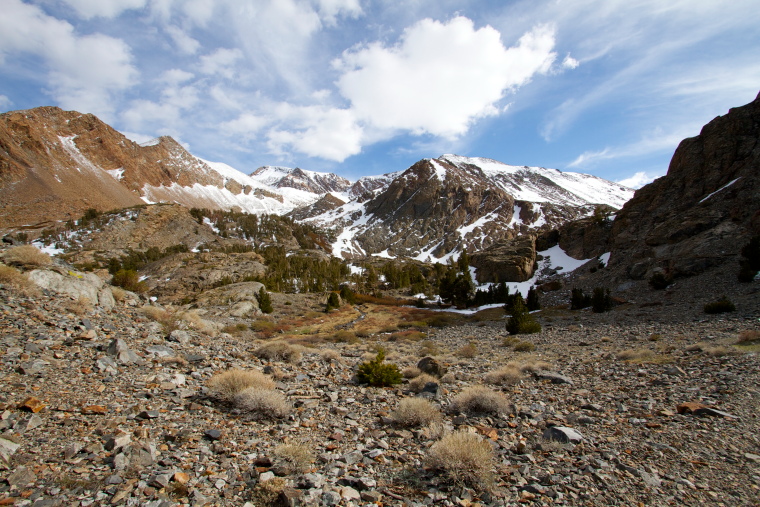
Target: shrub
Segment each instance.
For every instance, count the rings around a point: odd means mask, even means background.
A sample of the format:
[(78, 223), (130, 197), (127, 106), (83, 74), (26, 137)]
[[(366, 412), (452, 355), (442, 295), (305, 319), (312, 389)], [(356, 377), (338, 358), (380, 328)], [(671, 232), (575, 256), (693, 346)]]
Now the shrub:
[(275, 342), (269, 343), (254, 351), (254, 355), (259, 358), (271, 361), (280, 361), (292, 363), (297, 363), (301, 358), (301, 353), (298, 347), (295, 346), (283, 341), (279, 341)]
[(250, 370), (232, 369), (215, 375), (208, 381), (207, 385), (211, 394), (220, 399), (226, 401), (230, 401), (241, 392), (250, 388), (269, 390), (274, 389), (274, 383), (271, 378), (256, 370)]
[(360, 341), (355, 332), (350, 331), (346, 330), (338, 330), (333, 336), (331, 341), (338, 342), (342, 342), (352, 344), (358, 343)]
[(458, 485), (489, 488), (493, 480), (492, 469), (495, 464), (494, 454), (490, 443), (473, 433), (461, 431), (448, 434), (431, 446), (429, 453), (426, 460), (429, 467), (442, 472), (451, 480)]
[(522, 303), (522, 299), (520, 298), (515, 300), (512, 309), (512, 316), (507, 320), (506, 329), (511, 335), (520, 334), (529, 334), (541, 332), (541, 327), (539, 323), (535, 321), (525, 305)]
[(280, 392), (273, 389), (254, 387), (249, 387), (235, 394), (233, 401), (234, 405), (241, 410), (263, 418), (282, 418), (287, 416), (290, 412), (291, 408), (287, 402), (285, 396)]
[(477, 354), (477, 347), (475, 343), (471, 341), (466, 345), (460, 348), (456, 353), (457, 356), (464, 358), (474, 358)]
[(398, 408), (392, 413), (391, 417), (395, 425), (408, 427), (413, 426), (422, 426), (427, 425), (441, 421), (442, 417), (440, 412), (434, 405), (424, 398), (411, 397), (402, 399), (399, 404)]
[(649, 284), (653, 289), (658, 290), (662, 290), (666, 288), (670, 285), (671, 281), (664, 273), (660, 272), (656, 272), (651, 276), (649, 280)]
[(261, 311), (266, 314), (269, 314), (273, 312), (273, 308), (270, 296), (264, 287), (261, 287), (257, 296), (257, 300)]
[(291, 443), (287, 444), (281, 444), (274, 448), (274, 466), (280, 468), (288, 475), (304, 473), (309, 467), (314, 460), (314, 455), (306, 445), (298, 443)]
[(598, 287), (593, 289), (592, 304), (592, 311), (596, 313), (602, 313), (611, 310), (613, 306), (613, 304), (609, 289), (605, 289), (602, 287)]
[(591, 296), (584, 294), (581, 288), (572, 288), (571, 293), (570, 310), (577, 310), (585, 308), (591, 306)]
[(439, 354), (440, 350), (436, 343), (431, 340), (424, 340), (421, 344), (420, 348), (417, 353), (422, 357), (427, 356), (434, 356)]
[(349, 286), (345, 284), (341, 286), (340, 293), (340, 298), (344, 301), (349, 304), (356, 304), (356, 297), (354, 293)]
[(530, 352), (535, 350), (535, 344), (529, 341), (521, 341), (516, 344), (515, 343), (514, 350), (517, 352)]
[(432, 382), (438, 383), (439, 380), (435, 377), (426, 373), (422, 373), (410, 381), (409, 386), (412, 391), (417, 393), (421, 392), (427, 383)]
[(489, 384), (500, 385), (510, 385), (515, 384), (523, 378), (523, 371), (514, 363), (510, 363), (494, 371), (489, 373), (485, 377), (485, 382)]
[(144, 281), (140, 281), (138, 273), (134, 270), (128, 269), (121, 269), (112, 276), (111, 284), (129, 291), (141, 293), (147, 291), (148, 287)]
[(756, 341), (760, 341), (760, 331), (756, 330), (744, 330), (739, 333), (738, 339), (738, 343), (743, 344), (751, 343)]
[(10, 266), (16, 266), (26, 268), (32, 268), (50, 265), (52, 261), (51, 257), (32, 245), (23, 245), (13, 247), (7, 250), (3, 256), (4, 263)]
[(421, 375), (421, 371), (418, 367), (414, 366), (408, 366), (402, 370), (402, 376), (405, 378), (409, 379), (413, 379)]
[(221, 332), (227, 333), (233, 335), (237, 335), (244, 332), (249, 329), (249, 326), (243, 323), (238, 323), (236, 324), (231, 324), (223, 327)]
[(34, 292), (34, 284), (23, 274), (18, 270), (12, 267), (0, 264), (0, 284), (9, 286), (22, 293), (30, 293)]
[(395, 364), (384, 364), (383, 361), (385, 357), (385, 350), (381, 348), (377, 351), (375, 359), (363, 363), (358, 367), (357, 378), (360, 383), (366, 383), (372, 386), (390, 386), (396, 384), (400, 384), (402, 380), (401, 374), (398, 368)]
[(341, 356), (339, 351), (335, 349), (331, 348), (327, 348), (320, 351), (320, 355), (323, 361), (328, 362), (336, 362), (340, 361)]
[(504, 395), (499, 392), (494, 391), (484, 386), (472, 386), (465, 389), (452, 400), (449, 410), (453, 412), (462, 412), (470, 414), (484, 413), (487, 414), (499, 415), (508, 412), (508, 402)]
[(710, 314), (715, 314), (731, 312), (735, 311), (736, 309), (735, 305), (724, 295), (718, 300), (704, 305), (704, 312)]
[(335, 292), (331, 292), (328, 297), (326, 305), (326, 309), (325, 312), (329, 312), (330, 310), (340, 308), (341, 304), (339, 295)]

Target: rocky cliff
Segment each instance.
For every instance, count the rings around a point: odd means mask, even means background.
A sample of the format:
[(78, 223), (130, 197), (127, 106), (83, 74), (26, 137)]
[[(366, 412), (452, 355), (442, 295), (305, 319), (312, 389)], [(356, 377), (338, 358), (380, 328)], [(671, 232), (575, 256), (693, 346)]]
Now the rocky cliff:
[(666, 175), (637, 191), (634, 197), (620, 210), (613, 224), (610, 266), (624, 269), (633, 279), (644, 279), (658, 270), (669, 276), (685, 276), (697, 274), (708, 268), (733, 260), (751, 235), (760, 233), (760, 95), (752, 103), (731, 109), (727, 114), (716, 118), (706, 125), (698, 136), (682, 141), (675, 152)]

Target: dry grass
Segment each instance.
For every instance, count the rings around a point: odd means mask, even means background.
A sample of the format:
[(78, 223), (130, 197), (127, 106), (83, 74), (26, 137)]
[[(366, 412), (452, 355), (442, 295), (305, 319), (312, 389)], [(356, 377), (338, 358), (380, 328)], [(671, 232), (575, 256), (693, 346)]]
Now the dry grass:
[(421, 370), (415, 366), (408, 366), (402, 370), (402, 375), (404, 378), (411, 379), (415, 378), (421, 375)]
[(514, 345), (514, 350), (517, 352), (531, 352), (535, 350), (536, 346), (532, 342), (528, 341), (521, 341)]
[(327, 349), (322, 349), (319, 353), (322, 360), (329, 363), (336, 362), (340, 362), (341, 358), (340, 352), (336, 349), (330, 348), (325, 348)]
[(276, 477), (265, 482), (259, 482), (251, 489), (251, 502), (257, 506), (271, 506), (278, 505), (278, 500), (280, 495), (287, 485), (286, 480), (280, 477)]
[(503, 414), (509, 412), (509, 404), (507, 399), (502, 393), (494, 391), (484, 386), (478, 385), (465, 388), (460, 394), (456, 395), (448, 409), (452, 412), (462, 412), (470, 414), (476, 414), (481, 413), (497, 415)]
[(306, 472), (314, 460), (314, 455), (306, 445), (298, 443), (288, 443), (279, 445), (274, 450), (274, 466), (282, 469), (287, 475), (300, 474)]
[(120, 302), (124, 301), (126, 299), (126, 295), (127, 291), (119, 287), (113, 286), (112, 285), (111, 290), (111, 291), (115, 301)]
[(518, 383), (524, 376), (524, 374), (517, 364), (511, 362), (504, 366), (492, 372), (488, 373), (485, 377), (485, 382), (489, 384), (498, 385), (512, 385)]
[(85, 297), (80, 297), (75, 300), (68, 301), (65, 305), (65, 308), (70, 312), (74, 314), (79, 316), (84, 315), (93, 309), (93, 305), (89, 298)]
[(16, 266), (24, 268), (32, 268), (46, 266), (51, 264), (52, 260), (50, 256), (42, 252), (37, 248), (31, 245), (23, 245), (9, 248), (3, 256), (4, 263), (11, 266)]
[(739, 333), (737, 343), (740, 344), (751, 344), (749, 343), (760, 341), (760, 331), (756, 330), (744, 330)]
[(490, 444), (476, 434), (467, 432), (455, 432), (445, 436), (431, 447), (426, 461), (428, 466), (442, 472), (451, 480), (457, 484), (489, 489), (492, 484), (493, 478), (492, 470), (495, 465), (494, 453)]
[(214, 322), (203, 319), (196, 309), (184, 312), (181, 312), (176, 315), (178, 319), (187, 324), (187, 326), (204, 334), (213, 335), (217, 332), (217, 326)]
[(456, 352), (456, 356), (463, 358), (472, 358), (476, 357), (477, 353), (478, 353), (476, 344), (471, 340), (468, 344), (462, 347)]
[(438, 423), (442, 420), (442, 416), (440, 412), (432, 403), (425, 399), (414, 397), (401, 399), (397, 409), (392, 413), (391, 417), (396, 425), (405, 427), (418, 426), (424, 426)]
[(0, 264), (0, 284), (10, 287), (23, 294), (33, 294), (37, 292), (33, 283), (22, 273), (18, 270), (12, 267)]
[(421, 392), (427, 383), (432, 382), (438, 383), (440, 381), (435, 377), (428, 374), (422, 373), (409, 382), (409, 386), (412, 391), (417, 393)]
[(291, 412), (291, 408), (285, 397), (281, 392), (271, 389), (256, 387), (249, 387), (235, 394), (233, 399), (234, 405), (238, 408), (250, 414), (262, 418), (281, 418), (285, 417)]
[(673, 358), (667, 355), (659, 354), (649, 349), (643, 348), (638, 349), (631, 349), (620, 352), (617, 354), (617, 358), (623, 361), (635, 364), (662, 364), (672, 362)]
[(274, 383), (271, 378), (256, 370), (250, 370), (232, 369), (215, 375), (208, 381), (207, 385), (212, 395), (226, 401), (230, 401), (243, 391), (250, 388), (261, 389), (274, 389)]
[(435, 356), (440, 354), (440, 350), (436, 343), (430, 340), (426, 340), (422, 342), (417, 354), (421, 357), (430, 356)]
[(299, 362), (301, 358), (301, 352), (300, 348), (284, 341), (275, 341), (267, 344), (257, 349), (254, 353), (255, 356), (261, 359), (272, 361), (280, 361), (295, 364)]

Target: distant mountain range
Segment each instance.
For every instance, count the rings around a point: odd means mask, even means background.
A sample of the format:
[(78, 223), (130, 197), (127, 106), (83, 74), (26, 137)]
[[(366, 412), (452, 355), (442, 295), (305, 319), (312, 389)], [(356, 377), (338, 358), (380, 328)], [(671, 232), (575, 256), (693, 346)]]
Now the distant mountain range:
[(590, 214), (598, 204), (617, 209), (633, 196), (633, 190), (593, 176), (536, 167), (512, 166), (492, 160), (451, 155), (421, 160), (406, 170), (378, 176), (365, 177), (354, 183), (335, 174), (273, 166), (259, 167), (248, 176), (223, 163), (206, 161), (193, 156), (169, 136), (138, 145), (94, 116), (49, 106), (0, 114), (0, 227), (7, 229), (78, 218), (89, 208), (105, 210), (147, 203), (171, 202), (193, 207), (291, 215), (295, 220), (306, 220), (335, 231), (338, 240), (331, 246), (335, 256), (352, 257), (376, 254), (427, 259), (440, 258), (464, 248), (479, 250), (526, 232), (543, 230)]

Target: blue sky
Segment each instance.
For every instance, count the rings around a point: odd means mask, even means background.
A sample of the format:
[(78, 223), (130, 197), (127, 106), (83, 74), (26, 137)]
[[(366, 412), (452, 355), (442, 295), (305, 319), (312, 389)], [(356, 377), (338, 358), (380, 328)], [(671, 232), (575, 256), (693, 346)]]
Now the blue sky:
[(224, 162), (248, 174), (261, 165), (279, 165), (334, 172), (350, 179), (404, 169), (419, 159), (448, 153), (491, 158), (514, 165), (534, 165), (588, 173), (637, 186), (664, 173), (678, 141), (694, 135), (712, 118), (753, 100), (760, 90), (760, 6), (756, 0), (531, 0), (527, 1), (353, 0), (0, 0), (0, 112), (49, 105), (95, 114), (136, 141), (170, 134), (200, 158)]

